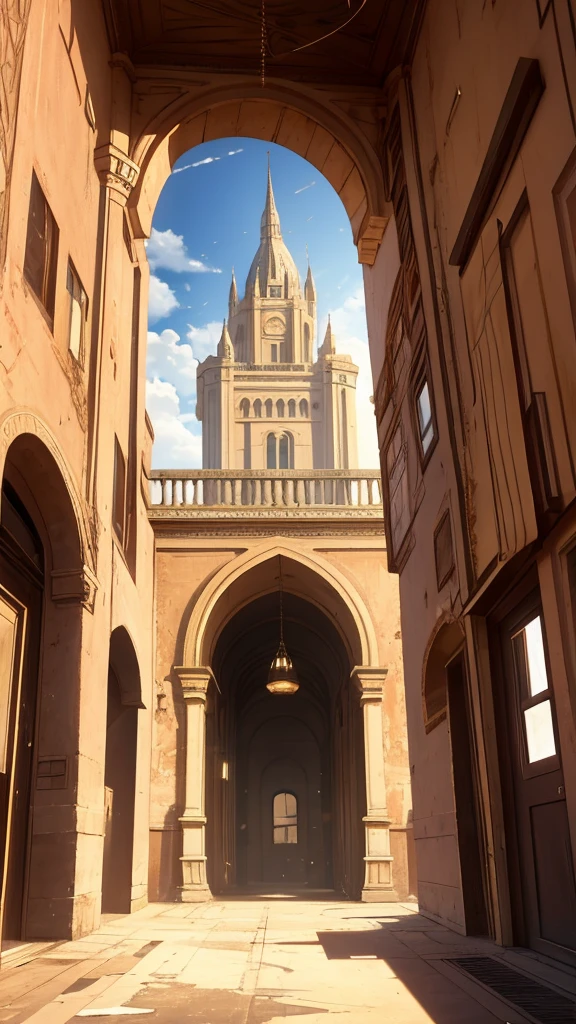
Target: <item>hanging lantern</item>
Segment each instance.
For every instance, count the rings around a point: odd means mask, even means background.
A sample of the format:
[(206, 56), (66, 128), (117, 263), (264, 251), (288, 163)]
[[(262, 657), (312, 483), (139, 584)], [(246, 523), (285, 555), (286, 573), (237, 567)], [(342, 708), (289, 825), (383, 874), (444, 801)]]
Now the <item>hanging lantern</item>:
[(281, 561), (279, 555), (280, 573), (280, 586), (279, 590), (280, 602), (280, 642), (279, 647), (268, 674), (267, 689), (274, 694), (295, 694), (299, 688), (298, 678), (290, 657), (287, 652), (284, 642), (283, 631), (283, 586)]

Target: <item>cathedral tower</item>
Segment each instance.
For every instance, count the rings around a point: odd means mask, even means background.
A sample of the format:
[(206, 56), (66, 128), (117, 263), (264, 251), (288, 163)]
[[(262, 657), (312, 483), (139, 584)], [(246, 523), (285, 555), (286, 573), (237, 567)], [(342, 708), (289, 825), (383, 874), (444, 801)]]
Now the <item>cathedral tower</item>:
[(282, 236), (269, 167), (265, 208), (261, 217), (260, 244), (247, 276), (243, 300), (239, 299), (234, 270), (229, 293), (228, 315), (215, 356), (209, 356), (198, 367), (197, 418), (203, 422), (203, 468), (290, 469), (356, 468), (357, 464), (356, 414), (355, 393), (358, 370), (348, 355), (336, 354), (331, 324), (315, 359), (317, 293), (309, 264), (303, 292), (297, 268)]

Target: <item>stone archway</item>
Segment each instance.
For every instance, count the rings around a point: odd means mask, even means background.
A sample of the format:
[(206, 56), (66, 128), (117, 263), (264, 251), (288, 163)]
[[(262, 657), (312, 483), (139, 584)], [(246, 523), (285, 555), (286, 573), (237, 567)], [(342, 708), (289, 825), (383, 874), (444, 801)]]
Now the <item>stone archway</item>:
[[(340, 197), (349, 217), (360, 263), (373, 264), (388, 221), (388, 211), (380, 162), (377, 152), (379, 124), (376, 96), (363, 97), (361, 105), (364, 113), (361, 124), (333, 98), (323, 98), (295, 84), (272, 83), (264, 89), (254, 84), (232, 80), (224, 86), (220, 80), (206, 87), (206, 78), (200, 83), (191, 82), (186, 92), (154, 114), (139, 118), (125, 173), (125, 193), (129, 194), (129, 212), (136, 237), (145, 238), (150, 234), (153, 213), (162, 188), (175, 162), (183, 153), (204, 142), (224, 137), (250, 137), (276, 142), (305, 158), (325, 176)], [(121, 155), (118, 151), (114, 165), (116, 176), (121, 170)], [(100, 160), (115, 156), (101, 154)]]
[[(237, 882), (270, 882), (274, 873), (270, 846), (272, 789), (261, 807), (241, 795), (281, 786), (271, 735), (277, 735), (285, 777), (283, 791), (295, 793), (305, 816), (306, 852), (306, 870), (300, 865), (292, 880), (322, 888), (332, 884), (355, 899), (396, 899), (392, 881), (381, 700), (387, 670), (379, 666), (374, 628), (359, 596), (349, 582), (332, 568), (294, 551), (288, 544), (268, 544), (217, 573), (203, 590), (190, 616), (184, 644), (184, 666), (176, 667), (186, 708), (186, 755), (185, 806), (183, 815), (182, 898), (193, 902), (210, 897), (209, 881), (217, 892)], [(263, 684), (278, 641), (278, 561), (283, 565), (287, 635), (302, 675), (301, 691), (284, 706), (267, 693)], [(335, 783), (310, 788), (301, 780), (319, 773)], [(244, 815), (250, 839), (244, 852), (241, 826)], [(292, 741), (279, 740), (294, 733)], [(313, 833), (323, 833), (322, 843)]]

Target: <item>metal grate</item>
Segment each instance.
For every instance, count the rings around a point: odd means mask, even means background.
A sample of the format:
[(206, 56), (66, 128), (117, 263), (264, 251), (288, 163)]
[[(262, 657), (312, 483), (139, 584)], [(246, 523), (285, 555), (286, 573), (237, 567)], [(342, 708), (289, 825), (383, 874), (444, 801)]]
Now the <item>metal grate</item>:
[(447, 963), (455, 966), (495, 992), (504, 999), (513, 1004), (542, 1024), (576, 1024), (576, 1002), (541, 983), (489, 957), (462, 957), (446, 959)]

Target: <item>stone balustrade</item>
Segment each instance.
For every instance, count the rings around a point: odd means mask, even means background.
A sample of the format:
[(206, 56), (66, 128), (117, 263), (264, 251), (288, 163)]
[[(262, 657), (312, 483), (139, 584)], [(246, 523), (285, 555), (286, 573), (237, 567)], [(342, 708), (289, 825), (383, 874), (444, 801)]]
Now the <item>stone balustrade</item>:
[(156, 510), (236, 508), (240, 510), (287, 509), (311, 511), (315, 508), (339, 510), (355, 509), (382, 514), (382, 498), (380, 474), (375, 470), (184, 470), (157, 470), (150, 473), (150, 510), (152, 515)]

